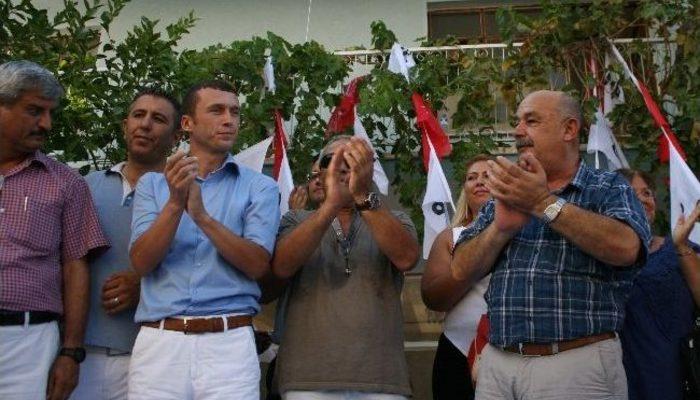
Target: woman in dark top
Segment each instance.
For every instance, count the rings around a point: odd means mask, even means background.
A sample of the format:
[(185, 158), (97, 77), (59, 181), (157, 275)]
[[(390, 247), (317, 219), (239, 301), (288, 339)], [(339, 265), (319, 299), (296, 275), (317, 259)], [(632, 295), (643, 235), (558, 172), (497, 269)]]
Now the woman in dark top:
[[(654, 236), (650, 244), (647, 262), (637, 275), (627, 303), (625, 320), (621, 338), (624, 366), (627, 373), (629, 400), (650, 399), (681, 400), (683, 379), (681, 359), (681, 341), (692, 329), (694, 304), (700, 304), (700, 259), (696, 253), (700, 250), (698, 246), (688, 241), (688, 237), (700, 213), (700, 205), (694, 209), (689, 217), (680, 219), (671, 237)], [(645, 210), (650, 223), (654, 220), (656, 209), (653, 180), (644, 172), (631, 170), (619, 170), (629, 180)]]

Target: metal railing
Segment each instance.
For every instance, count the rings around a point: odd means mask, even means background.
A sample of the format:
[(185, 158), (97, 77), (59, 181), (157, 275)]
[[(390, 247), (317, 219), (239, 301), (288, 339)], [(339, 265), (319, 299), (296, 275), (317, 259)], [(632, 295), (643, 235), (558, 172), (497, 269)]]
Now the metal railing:
[[(672, 61), (675, 57), (675, 42), (653, 37), (651, 38), (621, 38), (613, 40), (631, 66), (638, 71), (640, 77), (646, 76), (649, 61), (662, 65), (664, 54), (669, 54)], [(457, 53), (463, 53), (475, 58), (481, 58), (485, 57), (503, 61), (509, 56), (509, 52), (514, 52), (523, 46), (523, 42), (516, 42), (509, 46), (503, 43), (462, 45), (427, 47), (412, 47), (407, 49), (414, 57), (418, 63), (428, 54), (440, 53), (447, 57), (453, 56)], [(510, 147), (513, 140), (508, 107), (501, 98), (498, 90), (493, 90), (494, 104), (492, 129), (484, 131), (506, 147)], [(360, 69), (364, 66), (387, 64), (390, 50), (346, 50), (333, 53), (344, 58), (352, 67)], [(571, 71), (563, 71), (555, 76), (550, 77), (550, 86), (554, 88), (571, 83)], [(472, 131), (453, 131), (448, 130), (455, 140), (460, 140), (461, 136), (476, 133)], [(654, 83), (648, 86), (660, 94), (658, 83), (661, 77), (657, 76)], [(646, 45), (641, 49), (644, 53), (640, 53), (640, 49), (635, 47), (636, 43)], [(668, 72), (662, 67), (657, 67), (654, 71)]]

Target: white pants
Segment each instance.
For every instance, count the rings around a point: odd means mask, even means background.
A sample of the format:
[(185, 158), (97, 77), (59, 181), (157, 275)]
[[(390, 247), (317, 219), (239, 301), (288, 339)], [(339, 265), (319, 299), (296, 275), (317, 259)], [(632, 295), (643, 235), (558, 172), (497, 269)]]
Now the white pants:
[(78, 385), (70, 397), (73, 400), (126, 400), (127, 396), (128, 374), (130, 354), (118, 355), (108, 355), (105, 348), (88, 348), (86, 358), (81, 365), (79, 381)]
[(0, 400), (45, 400), (49, 372), (59, 348), (59, 331), (56, 321), (33, 325), (0, 326)]
[(135, 342), (129, 369), (128, 396), (130, 400), (186, 400), (190, 399), (205, 400), (211, 399), (244, 400), (259, 399), (260, 369), (257, 356), (252, 328), (248, 326), (218, 333), (190, 334), (154, 328), (142, 327)]
[(370, 393), (354, 391), (293, 391), (286, 391), (282, 396), (283, 400), (407, 400), (407, 397), (400, 395), (380, 393)]

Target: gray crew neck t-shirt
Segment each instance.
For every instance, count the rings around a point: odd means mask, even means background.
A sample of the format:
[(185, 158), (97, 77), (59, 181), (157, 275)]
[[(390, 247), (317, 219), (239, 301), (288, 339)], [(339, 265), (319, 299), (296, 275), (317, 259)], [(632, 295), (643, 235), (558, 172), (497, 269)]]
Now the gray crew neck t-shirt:
[[(340, 390), (411, 395), (408, 370), (403, 347), (403, 320), (400, 297), (403, 284), (403, 274), (395, 268), (380, 250), (367, 225), (358, 217), (355, 237), (349, 254), (350, 276), (345, 274), (345, 261), (332, 226), (327, 229), (318, 247), (290, 282), (286, 319), (278, 359), (277, 371), (281, 393), (292, 390), (316, 391), (327, 390)], [(287, 234), (314, 212), (311, 211), (291, 211), (283, 217), (280, 227), (280, 236)], [(407, 215), (400, 212), (392, 212), (415, 238), (415, 228)]]

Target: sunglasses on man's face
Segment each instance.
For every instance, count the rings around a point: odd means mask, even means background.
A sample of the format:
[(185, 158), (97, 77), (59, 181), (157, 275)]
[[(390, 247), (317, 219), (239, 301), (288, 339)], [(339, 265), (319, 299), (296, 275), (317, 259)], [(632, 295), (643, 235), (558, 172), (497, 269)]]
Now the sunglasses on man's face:
[(319, 168), (322, 169), (327, 169), (329, 166), (332, 159), (334, 153), (326, 153), (319, 161)]

